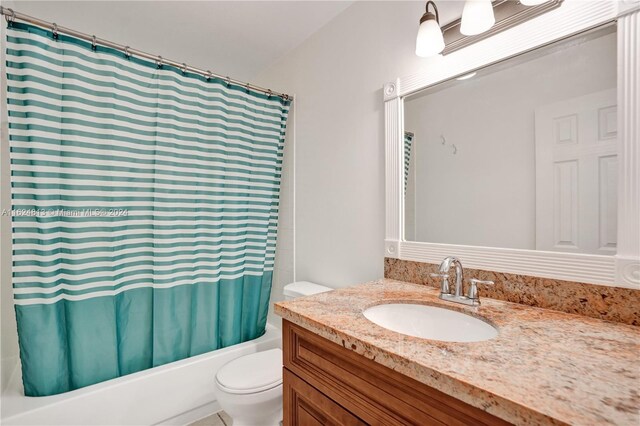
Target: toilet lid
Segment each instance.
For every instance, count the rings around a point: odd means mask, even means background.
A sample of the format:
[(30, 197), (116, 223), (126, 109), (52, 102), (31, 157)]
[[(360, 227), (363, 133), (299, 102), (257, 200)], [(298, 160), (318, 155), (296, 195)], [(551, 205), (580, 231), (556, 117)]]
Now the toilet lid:
[(279, 385), (282, 383), (282, 365), (283, 354), (281, 349), (277, 348), (240, 357), (231, 361), (220, 368), (216, 375), (216, 383), (226, 392), (238, 394), (254, 393), (270, 389)]

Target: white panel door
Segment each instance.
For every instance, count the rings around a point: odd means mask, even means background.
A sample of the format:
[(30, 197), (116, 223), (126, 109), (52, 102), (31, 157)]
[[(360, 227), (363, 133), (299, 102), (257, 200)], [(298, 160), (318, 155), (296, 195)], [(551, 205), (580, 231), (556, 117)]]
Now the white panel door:
[(543, 250), (598, 254), (615, 254), (616, 248), (617, 214), (617, 131), (616, 90), (611, 89), (541, 107), (535, 110), (536, 180), (536, 249)]

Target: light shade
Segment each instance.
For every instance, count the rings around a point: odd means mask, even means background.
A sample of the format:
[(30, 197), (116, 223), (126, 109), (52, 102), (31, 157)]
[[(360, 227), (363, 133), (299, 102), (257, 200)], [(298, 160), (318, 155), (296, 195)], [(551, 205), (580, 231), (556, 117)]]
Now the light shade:
[(465, 35), (474, 35), (479, 34), (488, 30), (494, 25), (495, 21), (491, 0), (467, 0), (464, 6), (460, 29), (460, 32)]
[(520, 0), (521, 5), (530, 6), (538, 5), (544, 3), (549, 0)]
[(422, 57), (434, 56), (442, 52), (445, 46), (442, 31), (437, 21), (433, 15), (433, 19), (429, 18), (423, 21), (419, 26), (416, 44), (416, 55)]

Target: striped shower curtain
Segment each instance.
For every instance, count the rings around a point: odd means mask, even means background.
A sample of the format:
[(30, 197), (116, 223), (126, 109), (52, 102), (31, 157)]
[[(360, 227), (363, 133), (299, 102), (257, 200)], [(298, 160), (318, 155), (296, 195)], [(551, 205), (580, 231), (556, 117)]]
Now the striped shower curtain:
[(413, 132), (404, 132), (404, 139), (403, 143), (404, 147), (404, 191), (406, 194), (408, 182), (408, 178), (410, 173), (410, 167), (411, 161), (412, 147), (414, 136)]
[(163, 66), (67, 36), (22, 23), (13, 23), (7, 31), (7, 67), (13, 213), (13, 283), (25, 395), (34, 396), (57, 394), (259, 337), (265, 330), (274, 261), (283, 145), (289, 102), (175, 68)]

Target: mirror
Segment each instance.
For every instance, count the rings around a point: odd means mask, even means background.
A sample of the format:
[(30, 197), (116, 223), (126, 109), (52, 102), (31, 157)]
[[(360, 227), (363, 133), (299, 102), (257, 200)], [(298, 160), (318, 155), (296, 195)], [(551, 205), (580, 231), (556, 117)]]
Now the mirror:
[(616, 254), (618, 153), (616, 99), (616, 26), (611, 24), (531, 51), (419, 91), (404, 98), (405, 192), (405, 240), (422, 242), (608, 255)]

